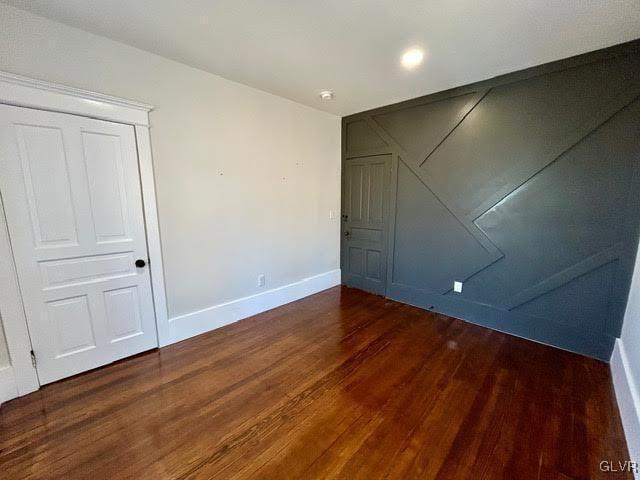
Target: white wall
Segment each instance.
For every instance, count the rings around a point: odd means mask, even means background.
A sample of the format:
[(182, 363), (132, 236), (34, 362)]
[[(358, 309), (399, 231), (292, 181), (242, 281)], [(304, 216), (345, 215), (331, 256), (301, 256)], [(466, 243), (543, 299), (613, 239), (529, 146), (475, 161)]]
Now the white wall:
[[(626, 310), (623, 325), (621, 338), (617, 340), (611, 361), (612, 375), (631, 459), (640, 463), (640, 250), (636, 257), (633, 276)], [(640, 479), (640, 474), (635, 476)]]
[(2, 320), (1, 311), (0, 313), (0, 369), (8, 365), (9, 363), (9, 357), (8, 352)]
[[(340, 146), (340, 118), (125, 45), (0, 4), (0, 70), (149, 103), (157, 107), (151, 114), (151, 134), (169, 315), (175, 317), (284, 285), (339, 268)], [(266, 287), (257, 287), (258, 273), (266, 274)], [(336, 212), (334, 220), (329, 219), (329, 210)]]

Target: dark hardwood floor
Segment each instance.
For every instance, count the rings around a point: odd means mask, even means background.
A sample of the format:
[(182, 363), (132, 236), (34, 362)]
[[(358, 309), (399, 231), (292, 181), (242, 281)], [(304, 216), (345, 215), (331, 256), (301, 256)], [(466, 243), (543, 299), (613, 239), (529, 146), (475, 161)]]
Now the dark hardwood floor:
[(350, 289), (339, 287), (192, 339), (53, 384), (33, 394), (7, 403), (0, 410), (0, 478), (183, 479), (190, 478), (249, 479), (394, 479), (469, 478), (541, 479), (632, 478), (624, 474), (599, 473), (599, 461), (628, 459), (607, 365), (599, 362)]

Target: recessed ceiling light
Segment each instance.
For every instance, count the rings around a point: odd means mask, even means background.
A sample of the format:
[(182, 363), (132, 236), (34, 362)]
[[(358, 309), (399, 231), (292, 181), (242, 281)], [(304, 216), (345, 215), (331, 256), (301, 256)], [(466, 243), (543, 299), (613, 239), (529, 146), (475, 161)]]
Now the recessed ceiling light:
[(411, 69), (416, 67), (422, 63), (424, 57), (424, 53), (421, 49), (417, 48), (412, 48), (403, 53), (401, 61), (402, 65), (407, 69)]
[(327, 90), (325, 91), (321, 91), (319, 95), (322, 100), (332, 100), (334, 96), (334, 95), (332, 91)]

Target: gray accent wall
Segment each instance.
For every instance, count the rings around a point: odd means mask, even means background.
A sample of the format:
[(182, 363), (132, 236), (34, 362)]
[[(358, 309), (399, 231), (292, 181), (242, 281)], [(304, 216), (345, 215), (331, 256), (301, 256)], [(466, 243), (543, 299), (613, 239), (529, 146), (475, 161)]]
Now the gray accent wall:
[[(393, 157), (389, 186), (386, 296), (506, 332), (608, 361), (615, 340), (620, 334), (640, 230), (640, 41), (633, 42), (343, 118), (343, 160), (388, 153)], [(454, 280), (463, 281), (463, 293), (452, 292)]]

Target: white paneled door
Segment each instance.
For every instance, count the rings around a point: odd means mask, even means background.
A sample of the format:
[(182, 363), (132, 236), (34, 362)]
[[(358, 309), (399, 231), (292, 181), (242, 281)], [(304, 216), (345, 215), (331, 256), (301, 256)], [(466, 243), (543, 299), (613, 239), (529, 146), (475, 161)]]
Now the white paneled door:
[(149, 273), (135, 133), (132, 126), (58, 113), (0, 105), (0, 186), (26, 314), (40, 382), (45, 384), (158, 346)]

